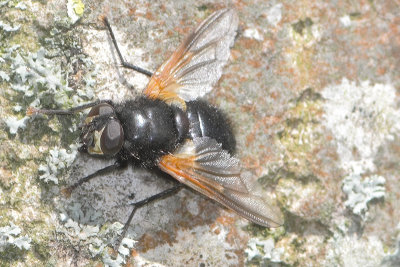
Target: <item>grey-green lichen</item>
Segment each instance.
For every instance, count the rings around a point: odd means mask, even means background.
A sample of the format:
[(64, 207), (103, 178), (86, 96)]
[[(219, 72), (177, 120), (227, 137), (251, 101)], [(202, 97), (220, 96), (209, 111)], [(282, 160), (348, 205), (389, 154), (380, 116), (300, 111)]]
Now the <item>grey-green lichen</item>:
[(136, 242), (132, 239), (126, 238), (123, 239), (119, 248), (118, 253), (112, 253), (111, 250), (115, 245), (122, 230), (122, 225), (117, 222), (111, 224), (103, 222), (103, 226), (100, 228), (98, 224), (103, 221), (101, 213), (91, 209), (82, 209), (82, 203), (74, 202), (67, 203), (63, 202), (59, 207), (60, 211), (59, 218), (61, 223), (56, 231), (63, 236), (72, 246), (77, 247), (83, 246), (90, 254), (90, 257), (100, 257), (105, 264), (109, 266), (119, 266), (126, 262), (126, 257), (130, 255), (130, 250)]
[(50, 150), (45, 164), (41, 164), (38, 169), (41, 173), (39, 177), (42, 180), (47, 183), (51, 181), (51, 182), (58, 184), (58, 179), (57, 177), (61, 175), (64, 170), (68, 169), (75, 159), (77, 152), (77, 145), (71, 143), (69, 151), (63, 148), (55, 147)]
[(278, 134), (279, 142), (285, 151), (284, 160), (287, 165), (284, 169), (288, 172), (294, 172), (297, 177), (303, 177), (303, 179), (313, 180), (306, 178), (311, 175), (312, 171), (310, 168), (310, 154), (323, 142), (322, 135), (322, 130), (318, 123), (320, 116), (322, 107), (321, 104), (321, 96), (311, 88), (306, 88), (301, 94), (293, 103), (290, 109), (286, 111), (286, 116), (285, 126), (282, 131)]
[(17, 247), (18, 249), (22, 249), (29, 250), (31, 246), (30, 244), (31, 240), (27, 235), (23, 236), (20, 236), (21, 232), (21, 228), (20, 228), (11, 222), (9, 226), (1, 227), (0, 228), (0, 253), (4, 252), (8, 247)]
[(283, 247), (277, 248), (273, 239), (271, 238), (265, 239), (261, 239), (254, 237), (249, 240), (247, 249), (244, 250), (247, 256), (247, 264), (251, 264), (256, 261), (259, 264), (267, 265), (269, 263), (277, 263), (281, 262), (281, 255), (285, 249)]
[[(52, 262), (51, 258), (55, 257), (54, 253), (47, 253), (49, 244), (55, 239), (54, 228), (63, 222), (55, 217), (60, 207), (54, 204), (58, 202), (56, 197), (59, 193), (58, 188), (49, 184), (49, 182), (57, 183), (59, 178), (67, 172), (61, 172), (68, 167), (76, 156), (76, 145), (72, 144), (70, 153), (65, 149), (59, 135), (61, 131), (75, 132), (77, 125), (67, 121), (49, 120), (43, 117), (32, 118), (25, 114), (28, 107), (47, 108), (67, 108), (90, 100), (93, 96), (94, 77), (95, 73), (90, 61), (83, 54), (71, 55), (69, 63), (65, 64), (62, 57), (67, 50), (80, 51), (79, 43), (70, 43), (50, 42), (51, 36), (41, 40), (47, 46), (42, 46), (36, 38), (37, 34), (31, 27), (26, 27), (24, 23), (31, 22), (40, 4), (30, 2), (2, 1), (0, 5), (0, 56), (0, 85), (1, 91), (0, 100), (2, 104), (0, 126), (0, 172), (0, 204), (8, 209), (0, 209), (1, 239), (0, 266), (9, 262), (22, 260), (26, 263)], [(77, 62), (86, 69), (75, 80)], [(65, 143), (69, 143), (76, 138), (76, 134), (64, 137)], [(57, 37), (61, 39), (65, 33), (57, 30), (57, 25), (52, 30), (58, 32)], [(27, 250), (24, 254), (15, 252), (15, 248)], [(50, 155), (46, 158), (46, 154), (50, 149)], [(72, 121), (80, 119), (72, 117)], [(42, 143), (38, 140), (48, 140)], [(14, 225), (24, 225), (21, 228)]]
[(345, 201), (345, 205), (351, 209), (354, 214), (361, 216), (361, 218), (365, 219), (368, 208), (367, 204), (372, 200), (381, 199), (385, 196), (385, 178), (381, 176), (375, 175), (362, 179), (359, 175), (353, 174), (346, 177), (343, 181), (343, 190), (347, 195), (348, 199)]
[[(382, 263), (381, 261), (382, 266), (388, 267), (392, 266), (396, 266), (400, 265), (400, 235), (398, 235), (396, 239), (396, 246), (392, 253), (390, 252), (383, 258)], [(400, 230), (400, 223), (397, 227), (397, 230)]]

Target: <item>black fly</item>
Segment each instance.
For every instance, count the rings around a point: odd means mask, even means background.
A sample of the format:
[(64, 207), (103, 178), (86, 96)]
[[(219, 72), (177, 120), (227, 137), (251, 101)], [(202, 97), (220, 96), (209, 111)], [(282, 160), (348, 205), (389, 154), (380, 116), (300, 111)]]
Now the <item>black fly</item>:
[(80, 140), (81, 144), (80, 151), (99, 156), (112, 157), (117, 160), (114, 164), (82, 178), (63, 192), (69, 194), (78, 186), (101, 174), (115, 170), (133, 162), (145, 168), (156, 166), (179, 181), (179, 184), (158, 194), (132, 204), (133, 209), (118, 242), (118, 246), (124, 236), (136, 210), (150, 202), (178, 191), (184, 184), (215, 200), (246, 218), (262, 226), (277, 227), (283, 223), (281, 212), (270, 199), (262, 198), (252, 193), (241, 171), (238, 160), (233, 156), (236, 144), (231, 125), (224, 113), (200, 98), (210, 91), (221, 75), (222, 69), (229, 57), (238, 25), (238, 17), (234, 9), (223, 9), (213, 13), (192, 32), (172, 55), (154, 74), (127, 62), (123, 59), (108, 21), (104, 16), (103, 20), (110, 33), (111, 37), (123, 66), (152, 77), (142, 96), (116, 104), (108, 100), (103, 100), (65, 110), (50, 110), (30, 108), (29, 114), (67, 115), (91, 108), (81, 128)]

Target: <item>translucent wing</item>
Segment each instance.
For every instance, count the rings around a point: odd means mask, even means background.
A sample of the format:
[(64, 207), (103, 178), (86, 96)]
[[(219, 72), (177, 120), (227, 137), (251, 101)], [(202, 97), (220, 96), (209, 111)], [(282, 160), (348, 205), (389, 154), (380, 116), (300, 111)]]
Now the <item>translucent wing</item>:
[(199, 192), (213, 199), (236, 212), (240, 215), (260, 225), (270, 227), (277, 227), (283, 224), (283, 220), (281, 212), (274, 204), (273, 200), (253, 194), (248, 188), (246, 181), (242, 178), (238, 160), (232, 157), (213, 139), (206, 137), (196, 138), (192, 141), (187, 141), (175, 154), (163, 156), (159, 164), (160, 169), (171, 175), (179, 181), (185, 184)]
[(184, 101), (194, 100), (210, 91), (222, 74), (222, 69), (229, 57), (230, 53), (230, 48), (233, 44), (238, 24), (238, 18), (234, 9), (223, 9), (213, 13), (204, 21), (198, 26), (194, 32), (190, 34), (172, 55), (153, 75), (147, 87), (143, 92), (149, 97), (162, 99), (167, 102), (178, 102), (184, 105)]

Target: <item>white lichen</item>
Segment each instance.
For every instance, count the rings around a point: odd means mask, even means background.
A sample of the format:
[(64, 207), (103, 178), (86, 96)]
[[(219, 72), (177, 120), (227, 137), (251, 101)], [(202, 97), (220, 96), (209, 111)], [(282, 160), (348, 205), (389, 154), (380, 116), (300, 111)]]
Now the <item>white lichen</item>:
[(19, 54), (13, 59), (12, 69), (15, 75), (14, 78), (14, 82), (12, 88), (17, 91), (23, 91), (27, 97), (35, 95), (39, 99), (44, 98), (50, 95), (53, 97), (55, 102), (60, 106), (62, 106), (71, 101), (66, 93), (73, 90), (68, 87), (65, 77), (61, 70), (60, 66), (45, 57), (46, 51), (43, 47), (37, 53), (29, 54), (25, 57)]
[(262, 261), (277, 262), (275, 263), (281, 262), (281, 255), (284, 253), (283, 248), (275, 248), (275, 243), (273, 239), (271, 238), (264, 240), (262, 240), (256, 237), (250, 239), (247, 245), (248, 247), (244, 250), (247, 255), (247, 261), (250, 261), (256, 258), (257, 259), (261, 259)]
[(282, 7), (282, 3), (280, 3), (273, 6), (268, 10), (266, 16), (267, 14), (267, 19), (270, 24), (275, 27), (281, 21), (282, 15), (282, 10), (281, 12)]
[(46, 159), (46, 163), (39, 166), (39, 171), (43, 173), (38, 177), (42, 180), (47, 183), (49, 182), (53, 182), (58, 185), (58, 175), (61, 173), (73, 163), (77, 154), (77, 144), (70, 144), (70, 151), (65, 150), (67, 149), (55, 147), (49, 151), (49, 155)]
[(117, 237), (121, 234), (123, 226), (117, 222), (101, 228), (97, 225), (102, 222), (100, 213), (92, 209), (83, 209), (81, 203), (70, 203), (70, 205), (65, 206), (65, 210), (60, 215), (60, 220), (63, 226), (56, 230), (60, 233), (63, 233), (69, 240), (69, 242), (77, 246), (87, 246), (92, 257), (101, 257), (103, 262), (106, 266), (121, 266), (126, 263), (126, 260), (130, 253), (130, 248), (131, 250), (137, 241), (127, 238), (122, 239), (116, 258), (109, 254), (109, 247), (113, 247), (117, 241)]
[(15, 7), (16, 8), (22, 10), (26, 10), (27, 8), (28, 7), (24, 4), (26, 3), (20, 2), (16, 4)]
[(118, 252), (118, 254), (116, 258), (114, 258), (110, 255), (109, 254), (107, 250), (104, 251), (104, 256), (103, 254), (102, 260), (105, 265), (105, 266), (116, 267), (123, 266), (126, 262), (127, 257), (130, 255), (130, 251), (136, 243), (137, 241), (128, 238), (124, 238), (121, 242)]
[(335, 233), (333, 237), (328, 242), (327, 253), (324, 262), (321, 263), (322, 266), (355, 266), (372, 267), (379, 266), (382, 260), (385, 255), (382, 243), (377, 237), (371, 236), (364, 238), (360, 238), (355, 235), (345, 236)]
[(29, 117), (26, 116), (21, 119), (19, 119), (13, 116), (8, 116), (10, 117), (5, 118), (5, 122), (9, 130), (10, 134), (16, 134), (19, 128), (23, 129), (26, 127), (26, 123), (29, 118)]
[(9, 81), (10, 79), (9, 75), (3, 71), (0, 71), (0, 78), (4, 81)]
[(248, 28), (243, 32), (243, 36), (250, 39), (254, 39), (258, 41), (263, 41), (264, 38), (263, 37), (260, 33), (258, 29), (254, 28)]
[(372, 85), (367, 81), (357, 84), (346, 79), (343, 79), (341, 84), (328, 86), (321, 92), (325, 99), (324, 108), (325, 112), (324, 117), (324, 125), (332, 132), (337, 144), (337, 151), (340, 161), (340, 166), (346, 173), (346, 177), (343, 182), (343, 191), (348, 195), (348, 199), (345, 204), (356, 214), (361, 216), (364, 220), (368, 209), (367, 203), (373, 199), (384, 197), (385, 191), (384, 185), (385, 181), (383, 177), (375, 175), (366, 178), (362, 181), (361, 177), (364, 173), (376, 171), (375, 158), (379, 148), (387, 142), (393, 140), (395, 135), (400, 131), (400, 113), (396, 104), (396, 91), (392, 85), (388, 84), (378, 84)]
[(10, 0), (6, 0), (4, 1), (0, 1), (0, 7), (2, 7), (6, 5), (10, 2)]
[(346, 177), (343, 181), (343, 191), (347, 194), (348, 198), (344, 205), (351, 209), (354, 214), (358, 215), (362, 218), (365, 219), (368, 209), (368, 202), (374, 199), (379, 199), (385, 197), (385, 178), (381, 176), (375, 175), (362, 179), (360, 175), (354, 174)]
[(21, 229), (17, 226), (11, 222), (9, 226), (1, 227), (0, 228), (0, 252), (6, 251), (5, 250), (5, 249), (11, 246), (17, 247), (18, 249), (23, 250), (21, 249), (29, 250), (30, 248), (30, 244), (31, 240), (27, 235), (23, 236), (20, 236), (21, 232)]
[(341, 24), (345, 27), (347, 27), (351, 26), (351, 19), (349, 15), (346, 15), (340, 18), (340, 20)]
[(8, 24), (3, 22), (4, 21), (0, 21), (0, 29), (4, 30), (2, 31), (10, 32), (14, 32), (19, 30), (20, 29), (20, 25), (14, 26), (14, 27)]
[(396, 105), (396, 90), (391, 84), (379, 84), (371, 85), (369, 81), (362, 82), (358, 84), (351, 82), (344, 78), (340, 84), (327, 86), (321, 93), (325, 100), (324, 107), (324, 124), (333, 134), (337, 143), (341, 167), (349, 174), (362, 174), (368, 171), (374, 172), (376, 168), (374, 163), (374, 159), (379, 147), (389, 140), (393, 140), (395, 134), (399, 133), (400, 127), (400, 113)]

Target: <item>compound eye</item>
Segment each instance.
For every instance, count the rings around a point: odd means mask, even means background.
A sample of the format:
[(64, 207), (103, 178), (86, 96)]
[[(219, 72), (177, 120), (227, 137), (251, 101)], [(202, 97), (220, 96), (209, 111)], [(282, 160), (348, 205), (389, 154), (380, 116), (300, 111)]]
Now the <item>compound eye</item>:
[(106, 103), (102, 103), (93, 107), (88, 114), (87, 117), (92, 117), (104, 115), (111, 114), (115, 113), (114, 112), (114, 110), (112, 106)]
[(104, 129), (101, 135), (100, 146), (102, 151), (104, 155), (113, 155), (120, 151), (122, 147), (124, 140), (124, 134), (122, 126), (120, 122), (119, 121), (115, 119), (111, 119), (107, 124), (107, 125)]

